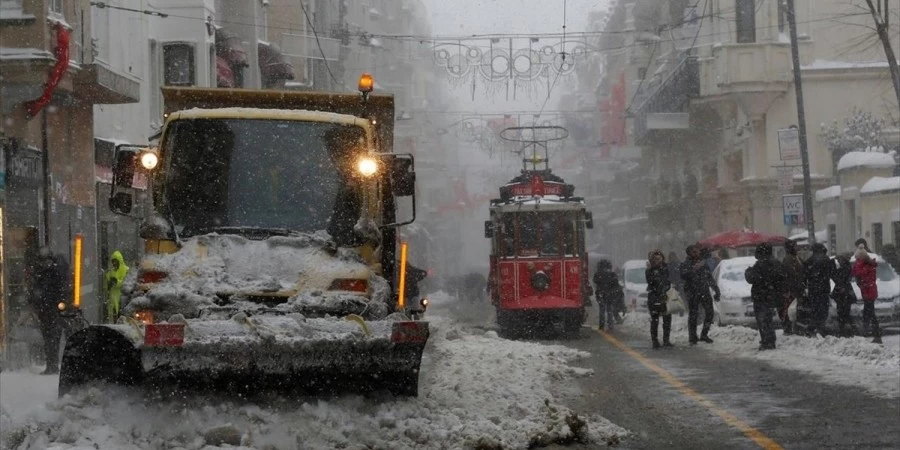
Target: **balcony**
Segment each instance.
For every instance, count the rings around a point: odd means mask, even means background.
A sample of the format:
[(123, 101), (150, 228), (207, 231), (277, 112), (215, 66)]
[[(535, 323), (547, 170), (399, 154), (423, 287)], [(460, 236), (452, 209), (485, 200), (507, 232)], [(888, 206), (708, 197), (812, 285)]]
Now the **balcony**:
[[(712, 58), (705, 59), (701, 68), (701, 94), (703, 98), (712, 100), (737, 96), (749, 106), (754, 114), (763, 114), (773, 98), (787, 92), (792, 81), (792, 64), (790, 43), (773, 41), (756, 43), (733, 43), (718, 45), (712, 49)], [(811, 40), (800, 41), (800, 55), (811, 55)]]
[(119, 104), (140, 102), (140, 82), (117, 72), (104, 64), (97, 62), (82, 65), (82, 69), (75, 77), (76, 94), (89, 100), (94, 104)]
[(634, 125), (634, 136), (636, 144), (644, 144), (654, 137), (654, 133), (658, 130), (668, 130), (687, 129), (689, 122), (685, 106), (690, 99), (700, 94), (700, 85), (699, 66), (697, 58), (688, 56), (682, 59), (676, 67), (660, 85), (647, 95), (646, 100), (635, 110)]

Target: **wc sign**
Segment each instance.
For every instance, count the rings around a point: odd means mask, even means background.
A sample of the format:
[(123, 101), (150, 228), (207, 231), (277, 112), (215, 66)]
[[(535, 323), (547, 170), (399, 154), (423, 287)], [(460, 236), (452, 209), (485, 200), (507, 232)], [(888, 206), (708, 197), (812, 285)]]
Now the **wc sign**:
[(803, 194), (793, 194), (789, 195), (783, 195), (783, 209), (784, 225), (803, 225), (806, 223), (805, 218), (805, 211), (803, 198)]

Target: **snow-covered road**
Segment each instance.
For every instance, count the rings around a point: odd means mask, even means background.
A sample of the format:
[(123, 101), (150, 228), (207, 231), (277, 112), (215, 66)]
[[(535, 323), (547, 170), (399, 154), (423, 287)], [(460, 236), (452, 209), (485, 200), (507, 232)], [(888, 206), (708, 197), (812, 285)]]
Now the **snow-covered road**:
[[(860, 387), (874, 395), (889, 398), (900, 398), (900, 339), (897, 335), (885, 337), (883, 345), (871, 344), (871, 338), (856, 337), (852, 338), (823, 337), (813, 338), (783, 335), (782, 330), (777, 330), (777, 350), (758, 352), (759, 334), (752, 328), (740, 326), (712, 327), (709, 335), (716, 342), (702, 347), (719, 353), (764, 361), (777, 367), (809, 373), (829, 384)], [(672, 331), (672, 341), (677, 345), (687, 346), (687, 315), (673, 318)], [(649, 314), (630, 314), (625, 324), (633, 330), (646, 333), (649, 340)]]
[[(432, 316), (433, 334), (423, 362), (419, 398), (404, 400), (385, 399), (381, 401), (356, 397), (333, 399), (271, 400), (264, 403), (202, 398), (145, 401), (141, 394), (110, 386), (93, 388), (56, 400), (56, 378), (20, 372), (0, 373), (0, 406), (2, 410), (0, 445), (3, 449), (214, 449), (238, 444), (248, 449), (379, 448), (387, 449), (526, 448), (531, 445), (580, 440), (599, 445), (625, 436), (628, 432), (598, 416), (577, 416), (557, 400), (558, 386), (574, 385), (573, 378), (591, 376), (591, 371), (578, 368), (578, 361), (590, 355), (564, 346), (510, 341), (498, 338), (495, 332), (468, 328), (446, 317)], [(431, 296), (439, 315), (441, 304), (455, 301), (445, 296)]]

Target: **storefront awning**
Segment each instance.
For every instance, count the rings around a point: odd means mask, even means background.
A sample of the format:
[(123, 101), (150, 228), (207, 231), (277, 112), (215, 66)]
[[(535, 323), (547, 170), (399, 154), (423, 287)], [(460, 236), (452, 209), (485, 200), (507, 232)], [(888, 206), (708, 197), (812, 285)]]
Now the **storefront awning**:
[(260, 69), (260, 73), (264, 87), (269, 87), (276, 85), (285, 80), (291, 80), (295, 79), (293, 66), (285, 61), (281, 51), (275, 44), (262, 43), (258, 43), (258, 58)]

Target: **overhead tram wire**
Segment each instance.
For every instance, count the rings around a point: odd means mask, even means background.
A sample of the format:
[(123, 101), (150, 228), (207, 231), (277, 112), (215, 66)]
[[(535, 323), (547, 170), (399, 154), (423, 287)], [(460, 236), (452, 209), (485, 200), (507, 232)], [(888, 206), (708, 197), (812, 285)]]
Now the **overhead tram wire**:
[(323, 63), (330, 77), (334, 84), (340, 86), (342, 83), (338, 81), (332, 72), (325, 55), (320, 42), (319, 37), (316, 30), (311, 21), (304, 3), (303, 1), (299, 1), (301, 9), (305, 17), (307, 23), (314, 35), (317, 46), (323, 60)]
[(562, 27), (563, 31), (562, 40), (563, 46), (561, 54), (561, 58), (560, 67), (553, 81), (550, 86), (546, 97), (537, 116), (541, 115), (548, 102), (554, 88), (562, 72), (566, 57), (565, 48), (566, 25), (567, 19), (567, 0), (564, 0), (564, 5), (563, 23)]
[[(520, 33), (483, 34), (461, 35), (411, 35), (360, 33), (348, 33), (347, 36), (356, 37), (364, 36), (397, 41), (410, 41), (430, 44), (448, 41), (462, 41), (483, 40), (493, 38), (508, 39), (523, 38), (545, 38), (562, 37), (563, 33), (532, 33), (528, 34)], [(92, 7), (116, 9), (168, 18), (176, 18), (201, 22), (206, 22), (208, 19), (198, 17), (164, 13), (150, 10), (134, 10), (127, 8), (117, 7), (101, 2), (92, 2)], [(843, 13), (821, 18), (797, 22), (798, 25), (836, 21), (841, 19), (871, 15), (867, 11), (856, 13)], [(567, 36), (589, 37), (605, 35), (633, 33), (633, 31), (611, 31), (595, 30), (597, 31), (567, 32)], [(625, 50), (646, 44), (627, 44), (591, 50), (586, 48), (586, 53), (604, 53)], [(244, 26), (256, 26), (255, 24), (235, 21), (217, 20), (217, 23), (222, 24)], [(270, 30), (297, 31), (296, 27), (288, 27), (269, 25)], [(757, 26), (756, 30), (763, 30), (779, 27), (777, 25)], [(699, 34), (698, 37), (712, 37), (721, 33), (710, 33), (708, 34)], [(722, 18), (720, 14), (710, 14), (703, 16)], [(680, 27), (681, 23), (672, 26), (666, 27), (662, 30)], [(313, 28), (315, 36), (318, 44), (318, 37)], [(319, 45), (320, 53), (324, 53)], [(725, 19), (731, 21), (735, 19)]]

